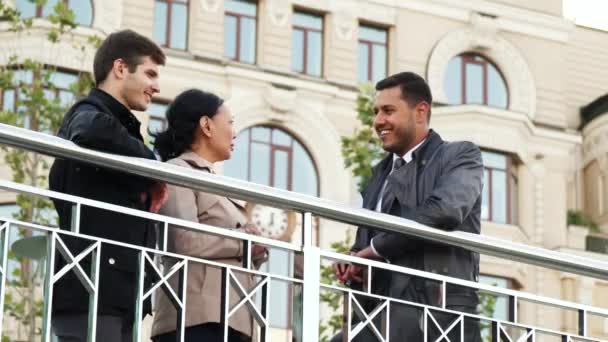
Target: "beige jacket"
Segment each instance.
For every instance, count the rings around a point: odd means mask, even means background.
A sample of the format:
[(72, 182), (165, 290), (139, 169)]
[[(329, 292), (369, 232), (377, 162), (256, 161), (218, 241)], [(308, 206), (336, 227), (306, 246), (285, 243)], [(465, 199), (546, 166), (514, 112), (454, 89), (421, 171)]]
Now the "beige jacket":
[[(169, 199), (160, 212), (165, 215), (228, 229), (236, 229), (238, 224), (243, 225), (246, 221), (245, 207), (239, 202), (229, 198), (176, 186), (169, 185)], [(222, 277), (221, 279), (221, 269), (190, 261), (188, 265), (186, 309), (186, 327), (210, 322), (220, 322)], [(189, 231), (171, 226), (168, 235), (168, 251), (237, 266), (242, 266), (243, 242), (212, 235)], [(163, 291), (157, 291), (152, 336), (176, 330), (176, 309)], [(213, 172), (213, 165), (193, 152), (187, 152), (174, 159), (168, 161), (168, 163), (198, 169), (204, 172)], [(232, 315), (229, 321), (230, 326), (248, 336), (252, 336), (252, 318), (245, 305)], [(242, 273), (235, 273), (241, 284), (246, 290), (253, 288), (254, 280), (252, 276)], [(231, 307), (238, 303), (240, 297), (231, 286), (230, 297)], [(167, 271), (175, 262), (167, 259), (162, 262)], [(171, 283), (177, 293), (177, 276), (174, 276)]]

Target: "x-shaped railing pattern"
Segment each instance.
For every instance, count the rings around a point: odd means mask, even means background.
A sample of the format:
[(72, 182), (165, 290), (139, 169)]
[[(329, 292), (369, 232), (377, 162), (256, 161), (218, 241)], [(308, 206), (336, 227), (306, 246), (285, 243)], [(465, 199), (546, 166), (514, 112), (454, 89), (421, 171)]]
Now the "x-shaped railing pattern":
[(350, 317), (350, 312), (354, 312), (360, 320), (355, 326), (355, 327), (351, 329), (351, 316), (348, 320), (348, 341), (352, 341), (355, 337), (365, 329), (369, 327), (370, 330), (380, 342), (389, 342), (388, 332), (388, 327), (383, 328), (384, 334), (379, 330), (373, 320), (384, 312), (386, 313), (386, 318), (382, 321), (388, 322), (390, 310), (390, 303), (388, 300), (384, 301), (373, 309), (368, 315), (360, 303), (353, 294), (349, 292), (348, 297), (349, 315)]
[[(224, 342), (228, 341), (228, 324), (230, 317), (244, 305), (245, 305), (257, 323), (260, 327), (260, 342), (270, 342), (269, 304), (270, 284), (270, 276), (262, 277), (251, 290), (245, 289), (236, 276), (231, 268), (226, 267), (222, 269), (222, 287), (223, 291), (222, 300), (222, 309), (221, 318), (224, 329)], [(231, 307), (230, 304), (230, 291), (233, 287), (239, 297), (239, 301)], [(261, 292), (261, 309), (255, 303), (255, 295)]]

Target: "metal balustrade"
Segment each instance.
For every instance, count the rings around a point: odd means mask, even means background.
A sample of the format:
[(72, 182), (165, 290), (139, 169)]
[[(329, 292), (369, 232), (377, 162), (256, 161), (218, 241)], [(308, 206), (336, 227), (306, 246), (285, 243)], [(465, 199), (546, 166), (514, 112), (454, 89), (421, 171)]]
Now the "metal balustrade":
[[(273, 280), (303, 287), (302, 342), (318, 341), (319, 335), (320, 291), (336, 291), (344, 295), (346, 337), (349, 342), (365, 329), (369, 329), (379, 341), (389, 341), (387, 331), (392, 321), (388, 318), (380, 329), (373, 323), (373, 319), (389, 312), (392, 305), (406, 305), (419, 308), (422, 314), (421, 324), (427, 341), (430, 328), (440, 331), (437, 341), (447, 340), (447, 334), (456, 329), (464, 337), (465, 320), (477, 320), (489, 323), (489, 333), (493, 341), (542, 341), (542, 336), (551, 336), (563, 341), (601, 341), (588, 335), (589, 316), (608, 318), (608, 309), (600, 308), (477, 283), (323, 250), (313, 244), (313, 215), (350, 224), (360, 224), (388, 231), (399, 232), (424, 239), (474, 250), (480, 253), (606, 280), (608, 276), (608, 263), (489, 237), (457, 232), (446, 232), (403, 219), (343, 205), (326, 200), (271, 188), (237, 180), (152, 161), (113, 155), (81, 148), (69, 142), (44, 134), (0, 124), (0, 143), (63, 158), (67, 158), (128, 172), (178, 185), (296, 211), (302, 214), (302, 242), (298, 244), (284, 242), (123, 207), (1, 180), (0, 189), (11, 192), (72, 202), (78, 218), (82, 206), (96, 207), (158, 222), (162, 232), (157, 248), (146, 248), (82, 234), (76, 219), (72, 231), (1, 217), (0, 236), (0, 307), (6, 292), (8, 241), (12, 229), (26, 229), (44, 234), (47, 238), (46, 269), (44, 289), (43, 341), (51, 341), (50, 324), (52, 307), (53, 284), (69, 272), (75, 272), (90, 295), (89, 322), (89, 341), (95, 341), (95, 318), (99, 272), (99, 253), (105, 244), (137, 250), (139, 260), (138, 289), (136, 312), (140, 318), (143, 303), (154, 291), (161, 290), (171, 299), (178, 313), (180, 335), (182, 339), (185, 321), (187, 269), (192, 262), (223, 269), (222, 321), (225, 330), (232, 314), (240, 308), (246, 308), (259, 326), (259, 341), (271, 341), (269, 316), (270, 284)], [(443, 299), (439, 307), (376, 295), (370, 291), (370, 286), (360, 291), (321, 281), (319, 269), (323, 262), (340, 261), (362, 265), (367, 270), (369, 286), (374, 268), (423, 278), (440, 284), (444, 297), (448, 285), (467, 287), (508, 298), (510, 316), (505, 320), (448, 310)], [(246, 255), (241, 266), (226, 265), (217, 261), (176, 254), (167, 250), (167, 231), (173, 226), (242, 241)], [(304, 256), (303, 278), (259, 271), (252, 267), (250, 250), (253, 243), (284, 250)], [(576, 332), (558, 331), (521, 322), (517, 310), (519, 302), (529, 302), (574, 312), (578, 316)], [(69, 236), (89, 241), (88, 247), (76, 255), (65, 245), (64, 238)], [(235, 276), (238, 272), (252, 274), (257, 281), (253, 288), (245, 288)], [(364, 296), (380, 303), (370, 312), (364, 311), (359, 302)], [(155, 257), (168, 257), (175, 261), (167, 270), (161, 270), (155, 262)], [(451, 313), (454, 317), (448, 326), (439, 326), (437, 313)], [(144, 272), (151, 272), (158, 281), (150, 288), (144, 288)], [(93, 268), (86, 273), (78, 262), (91, 255)], [(68, 262), (62, 269), (54, 270), (54, 261), (59, 255)], [(238, 304), (231, 307), (229, 295), (232, 287), (239, 295)], [(168, 278), (178, 275), (180, 285), (177, 290), (168, 284)], [(134, 341), (141, 340), (141, 324), (135, 324)], [(518, 337), (512, 334), (521, 331)]]

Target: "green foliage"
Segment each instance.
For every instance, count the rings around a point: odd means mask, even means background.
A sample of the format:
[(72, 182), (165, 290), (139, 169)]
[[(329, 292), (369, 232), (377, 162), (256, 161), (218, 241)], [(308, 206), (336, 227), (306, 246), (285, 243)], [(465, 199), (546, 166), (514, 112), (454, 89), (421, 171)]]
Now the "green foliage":
[[(0, 122), (52, 134), (56, 132), (67, 109), (66, 104), (61, 102), (58, 97), (48, 95), (56, 93), (57, 88), (52, 80), (57, 68), (27, 57), (12, 54), (6, 65), (0, 66), (0, 90), (16, 93), (14, 107), (0, 111)], [(37, 299), (35, 290), (41, 283), (41, 263), (16, 256), (11, 250), (8, 257), (19, 265), (6, 280), (10, 290), (6, 292), (4, 312), (18, 322), (26, 333), (28, 341), (35, 341), (40, 339), (39, 319), (42, 314), (43, 302)], [(48, 157), (28, 151), (0, 146), (6, 165), (11, 169), (13, 181), (41, 188), (47, 188), (47, 176), (50, 165)], [(49, 225), (55, 225), (52, 204), (48, 199), (30, 196), (18, 195), (16, 201), (19, 211), (13, 216), (18, 220)], [(76, 27), (75, 15), (64, 2), (60, 1), (53, 7), (53, 11), (47, 18), (51, 25), (45, 27), (48, 40), (55, 45)], [(10, 31), (28, 34), (33, 25), (32, 19), (23, 19), (17, 11), (7, 5), (5, 1), (0, 0), (0, 21), (10, 22)], [(76, 83), (69, 88), (78, 97), (85, 95), (93, 85), (91, 73), (81, 72)], [(88, 45), (99, 41), (99, 37), (90, 37), (82, 47), (76, 42), (72, 44), (84, 53)], [(20, 230), (20, 237), (30, 237), (33, 233), (28, 230)], [(47, 0), (35, 0), (36, 5), (44, 5)], [(11, 341), (10, 337), (2, 335), (2, 341)]]
[(584, 226), (589, 228), (593, 232), (600, 232), (598, 224), (591, 219), (587, 214), (580, 210), (568, 210), (567, 215), (567, 224), (570, 225)]
[[(479, 304), (478, 311), (480, 316), (489, 318), (493, 317), (495, 311), (496, 301), (496, 296), (485, 292), (479, 292)], [(487, 320), (480, 320), (480, 326), (481, 336), (485, 342), (492, 342), (491, 327), (491, 322)]]
[[(328, 319), (320, 324), (319, 328), (320, 342), (328, 342), (336, 333), (342, 329), (343, 323), (343, 317), (341, 313), (342, 301), (343, 296), (341, 292), (320, 292), (320, 301), (328, 306), (331, 310), (332, 314)], [(341, 286), (334, 273), (331, 265), (322, 265), (320, 271), (321, 283), (332, 285)], [(352, 238), (350, 234), (347, 234), (344, 240), (335, 242), (331, 244), (332, 250), (338, 253), (347, 254), (350, 250), (352, 243)]]
[(372, 173), (372, 166), (382, 158), (385, 154), (380, 142), (374, 131), (373, 126), (374, 115), (373, 110), (373, 101), (374, 91), (370, 84), (362, 84), (357, 100), (357, 118), (360, 123), (360, 127), (355, 130), (352, 137), (342, 137), (342, 154), (346, 167), (351, 169), (354, 175), (358, 180), (358, 185), (359, 191), (362, 191), (371, 177)]

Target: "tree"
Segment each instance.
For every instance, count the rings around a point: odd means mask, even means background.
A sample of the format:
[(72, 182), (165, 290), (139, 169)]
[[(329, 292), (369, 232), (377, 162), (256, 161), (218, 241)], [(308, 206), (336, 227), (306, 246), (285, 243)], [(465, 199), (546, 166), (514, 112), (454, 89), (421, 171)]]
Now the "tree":
[[(74, 78), (74, 82), (68, 87), (72, 96), (58, 96), (60, 90), (56, 83), (59, 72), (56, 67), (28, 57), (11, 54), (6, 65), (0, 66), (0, 90), (13, 99), (9, 106), (5, 103), (0, 113), (0, 122), (52, 134), (56, 133), (64, 114), (75, 98), (87, 93), (93, 84), (91, 74), (87, 72), (79, 72)], [(25, 332), (28, 341), (35, 341), (39, 339), (40, 329), (38, 321), (42, 314), (42, 301), (36, 299), (36, 289), (39, 288), (41, 275), (38, 271), (38, 262), (9, 253), (9, 258), (17, 263), (6, 283), (15, 291), (7, 292), (4, 310), (7, 315), (14, 318)], [(49, 165), (49, 158), (37, 153), (1, 146), (5, 162), (11, 170), (13, 181), (40, 188), (46, 188)], [(76, 28), (75, 15), (64, 2), (58, 1), (47, 18), (51, 25), (46, 32), (46, 38), (53, 44), (70, 41), (75, 49), (83, 53), (83, 59), (87, 49), (99, 44), (100, 39), (96, 36), (87, 38), (85, 45), (75, 40), (72, 31)], [(55, 216), (48, 213), (53, 212), (52, 203), (46, 198), (18, 195), (16, 201), (19, 210), (13, 217), (24, 222), (34, 222), (46, 225), (56, 225)], [(0, 21), (9, 23), (10, 31), (16, 34), (32, 34), (33, 22), (31, 18), (23, 19), (19, 12), (7, 4), (4, 0), (0, 0)], [(19, 236), (25, 238), (33, 236), (31, 230), (20, 229)], [(44, 5), (46, 0), (31, 1), (38, 5)], [(9, 336), (3, 336), (2, 341), (9, 341)]]

